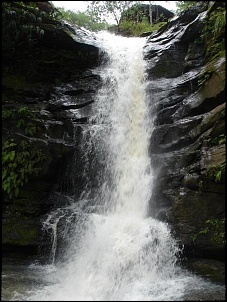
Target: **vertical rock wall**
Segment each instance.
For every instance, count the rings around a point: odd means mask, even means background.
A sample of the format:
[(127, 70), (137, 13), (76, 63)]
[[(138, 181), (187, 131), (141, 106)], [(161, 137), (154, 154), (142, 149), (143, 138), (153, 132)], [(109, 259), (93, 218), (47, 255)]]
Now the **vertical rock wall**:
[[(154, 129), (151, 139), (150, 151), (156, 178), (155, 188), (152, 200), (152, 207), (156, 206), (153, 215), (169, 222), (176, 237), (185, 247), (185, 252), (187, 256), (223, 259), (224, 255), (224, 233), (225, 183), (225, 156), (226, 152), (225, 143), (225, 56), (223, 50), (224, 28), (218, 33), (212, 35), (212, 30), (207, 34), (208, 28), (214, 28), (217, 10), (224, 12), (223, 2), (207, 8), (203, 3), (189, 8), (148, 38), (145, 48), (145, 56), (149, 63), (148, 74), (149, 81), (148, 90), (151, 114), (155, 116), (154, 121)], [(211, 52), (216, 46), (216, 52)]]
[[(64, 195), (78, 196), (81, 192), (83, 185), (83, 180), (81, 171), (83, 155), (79, 147), (81, 138), (82, 129), (86, 124), (95, 95), (100, 83), (100, 78), (96, 71), (96, 67), (99, 66), (99, 50), (93, 33), (71, 25), (64, 21), (59, 21), (44, 13), (37, 25), (44, 32), (40, 37), (36, 32), (32, 33), (35, 44), (30, 46), (32, 50), (24, 52), (18, 47), (14, 55), (9, 60), (9, 54), (3, 52), (3, 142), (8, 142), (12, 139), (17, 148), (13, 154), (25, 159), (25, 163), (15, 170), (17, 180), (24, 180), (22, 173), (28, 172), (29, 167), (26, 162), (30, 162), (31, 158), (38, 149), (44, 158), (32, 168), (37, 168), (38, 174), (28, 175), (28, 181), (19, 187), (19, 195), (9, 196), (6, 191), (3, 195), (3, 251), (10, 252), (20, 252), (30, 254), (37, 253), (41, 238), (41, 218), (53, 207), (67, 203), (68, 199)], [(35, 8), (24, 6), (13, 3), (6, 8), (14, 11), (19, 15), (30, 15), (35, 17), (38, 13)], [(4, 19), (4, 30), (8, 25)], [(25, 172), (21, 170), (27, 167)], [(63, 195), (59, 199), (59, 193)], [(8, 12), (4, 11), (3, 16)]]

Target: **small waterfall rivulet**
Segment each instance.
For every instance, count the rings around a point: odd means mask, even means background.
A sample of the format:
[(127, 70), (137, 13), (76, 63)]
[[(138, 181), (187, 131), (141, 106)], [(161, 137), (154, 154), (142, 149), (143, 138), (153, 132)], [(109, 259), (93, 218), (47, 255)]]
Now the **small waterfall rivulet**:
[[(38, 274), (41, 281), (39, 285), (35, 285), (26, 293), (14, 295), (13, 300), (22, 299), (33, 301), (180, 301), (189, 287), (194, 290), (205, 286), (202, 280), (182, 270), (177, 262), (180, 251), (176, 241), (172, 238), (168, 225), (149, 216), (148, 211), (152, 190), (152, 170), (148, 152), (149, 142), (152, 130), (152, 121), (149, 115), (146, 99), (146, 63), (143, 59), (143, 48), (146, 38), (126, 38), (103, 32), (97, 35), (105, 53), (104, 64), (98, 70), (103, 82), (102, 88), (98, 90), (88, 127), (84, 129), (82, 146), (85, 156), (85, 164), (84, 171), (87, 183), (79, 201), (72, 201), (68, 207), (57, 210), (49, 214), (43, 226), (52, 230), (53, 234), (52, 251), (52, 264), (42, 266), (33, 264), (30, 268)], [(65, 240), (62, 256), (56, 259), (57, 233), (58, 222), (66, 216), (64, 226), (61, 231)], [(96, 176), (94, 181), (94, 170)]]

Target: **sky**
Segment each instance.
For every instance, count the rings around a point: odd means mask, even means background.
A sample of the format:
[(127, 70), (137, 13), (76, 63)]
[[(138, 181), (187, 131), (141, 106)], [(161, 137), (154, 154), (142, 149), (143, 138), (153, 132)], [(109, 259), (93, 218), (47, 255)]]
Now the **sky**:
[[(86, 11), (87, 5), (89, 1), (52, 1), (53, 4), (57, 7), (63, 7), (66, 9), (64, 10), (69, 10), (77, 12), (79, 11), (82, 12)], [(176, 11), (177, 7), (176, 6), (176, 1), (152, 1), (152, 4), (160, 5), (173, 12)], [(145, 1), (142, 3), (149, 3), (149, 1)]]

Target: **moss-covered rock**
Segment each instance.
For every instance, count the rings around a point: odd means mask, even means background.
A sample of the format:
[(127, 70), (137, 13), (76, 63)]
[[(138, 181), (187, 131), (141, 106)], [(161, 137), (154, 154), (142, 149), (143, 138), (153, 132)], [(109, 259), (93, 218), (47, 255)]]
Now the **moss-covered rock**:
[(194, 258), (193, 258), (188, 261), (186, 265), (188, 269), (189, 269), (198, 275), (204, 277), (213, 281), (213, 282), (217, 282), (223, 284), (225, 283), (225, 263), (220, 261), (208, 259)]
[[(36, 223), (34, 222), (34, 218), (23, 216), (19, 213), (19, 209), (15, 209), (15, 212), (10, 215), (14, 214), (15, 216), (10, 218), (11, 219), (4, 219), (2, 230), (3, 242), (2, 240), (3, 245), (20, 246), (30, 246), (37, 245), (39, 240), (38, 235), (40, 226)], [(20, 214), (19, 215), (17, 218), (16, 215)]]

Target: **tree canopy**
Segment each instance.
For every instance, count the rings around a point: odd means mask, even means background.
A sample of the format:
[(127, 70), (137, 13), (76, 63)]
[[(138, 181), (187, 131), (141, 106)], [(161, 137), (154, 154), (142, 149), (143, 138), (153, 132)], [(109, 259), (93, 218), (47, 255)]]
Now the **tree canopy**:
[(58, 7), (58, 10), (61, 14), (63, 19), (65, 19), (76, 25), (80, 26), (92, 31), (96, 31), (100, 30), (105, 29), (108, 27), (108, 23), (104, 22), (95, 21), (94, 19), (84, 12), (79, 12), (81, 11), (75, 12), (74, 12), (70, 10), (66, 10), (62, 7)]
[(197, 1), (176, 1), (177, 11), (178, 12), (180, 12), (186, 9), (191, 5), (195, 4)]
[(88, 14), (98, 21), (104, 21), (108, 22), (108, 21), (111, 17), (116, 23), (119, 29), (119, 27), (122, 13), (129, 8), (135, 5), (140, 3), (142, 1), (89, 1), (92, 2), (88, 5), (87, 14)]

